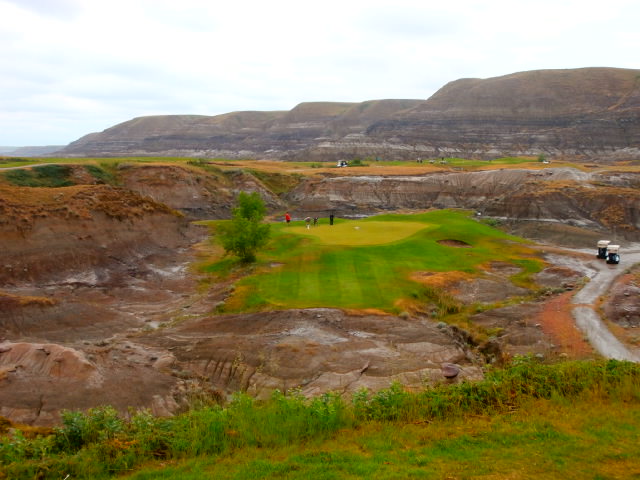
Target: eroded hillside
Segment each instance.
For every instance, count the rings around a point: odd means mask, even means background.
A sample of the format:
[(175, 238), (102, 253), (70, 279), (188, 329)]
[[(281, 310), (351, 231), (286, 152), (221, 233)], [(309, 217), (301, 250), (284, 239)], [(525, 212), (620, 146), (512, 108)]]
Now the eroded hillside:
[(321, 161), (359, 157), (374, 157), (388, 159), (408, 159), (450, 157), (477, 158), (545, 154), (556, 157), (589, 158), (600, 163), (621, 159), (640, 158), (640, 70), (605, 68), (578, 69), (529, 71), (487, 79), (461, 79), (450, 82), (426, 100), (376, 100), (359, 103), (305, 102), (286, 112), (236, 112), (211, 117), (191, 115), (142, 117), (125, 122), (98, 133), (92, 133), (70, 144), (58, 154), (72, 156), (172, 155), (198, 157), (309, 159)]
[[(206, 281), (190, 266), (209, 250), (205, 230), (190, 223), (192, 219), (228, 217), (238, 191), (258, 191), (276, 219), (288, 208), (297, 220), (309, 214), (365, 215), (382, 211), (451, 207), (472, 208), (487, 216), (529, 225), (534, 218), (538, 234), (557, 228), (565, 244), (573, 237), (576, 246), (588, 246), (603, 233), (639, 238), (637, 174), (623, 170), (592, 173), (567, 168), (530, 171), (519, 169), (472, 172), (439, 172), (409, 176), (358, 174), (336, 176), (334, 172), (309, 172), (304, 176), (252, 165), (250, 169), (237, 165), (125, 164), (113, 169), (112, 177), (86, 175), (85, 167), (70, 166), (67, 179), (77, 184), (60, 188), (0, 186), (0, 243), (3, 252), (0, 279), (0, 414), (13, 420), (45, 425), (57, 422), (60, 409), (85, 408), (108, 402), (119, 408), (148, 407), (160, 415), (184, 409), (190, 399), (201, 395), (222, 397), (241, 388), (261, 397), (274, 389), (302, 388), (308, 395), (334, 390), (351, 392), (363, 387), (379, 389), (396, 380), (416, 387), (428, 382), (479, 378), (483, 364), (501, 359), (503, 355), (534, 353), (541, 355), (593, 355), (589, 347), (563, 340), (545, 316), (547, 302), (555, 292), (575, 290), (590, 271), (573, 257), (560, 267), (561, 252), (539, 254), (550, 263), (534, 279), (543, 294), (531, 296), (528, 289), (511, 283), (519, 268), (497, 262), (487, 266), (480, 277), (420, 273), (418, 281), (450, 292), (462, 305), (484, 305), (472, 320), (477, 326), (473, 332), (434, 320), (429, 306), (399, 315), (325, 308), (234, 314), (214, 313), (234, 289), (232, 278), (223, 282)], [(519, 297), (528, 297), (511, 305), (495, 303)], [(560, 302), (553, 309), (568, 308)]]

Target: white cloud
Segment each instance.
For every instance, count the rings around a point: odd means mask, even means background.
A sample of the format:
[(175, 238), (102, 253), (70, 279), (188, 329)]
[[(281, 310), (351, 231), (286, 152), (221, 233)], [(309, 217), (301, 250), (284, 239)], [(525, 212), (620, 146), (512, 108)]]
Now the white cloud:
[(104, 3), (91, 0), (0, 0), (0, 145), (65, 144), (87, 134), (140, 115), (188, 113), (211, 115), (240, 110), (281, 110), (293, 108), (298, 102), (319, 100), (358, 101), (381, 98), (427, 98), (447, 82), (463, 77), (488, 77), (541, 68), (569, 68), (595, 66), (639, 68), (637, 58), (639, 5), (633, 0), (578, 0), (460, 0), (453, 2), (426, 0), (327, 0), (316, 5), (292, 0), (216, 2), (205, 0), (112, 0)]

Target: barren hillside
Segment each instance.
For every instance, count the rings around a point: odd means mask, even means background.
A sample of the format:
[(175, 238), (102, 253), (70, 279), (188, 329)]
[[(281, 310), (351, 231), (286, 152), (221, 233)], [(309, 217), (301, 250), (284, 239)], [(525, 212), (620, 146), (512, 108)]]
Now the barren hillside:
[(215, 116), (178, 115), (135, 118), (99, 133), (92, 133), (70, 144), (58, 154), (73, 156), (163, 155), (213, 157), (307, 159), (322, 161), (342, 158), (371, 156), (385, 159), (452, 156), (490, 158), (513, 155), (535, 155), (542, 153), (559, 157), (586, 157), (599, 161), (640, 158), (640, 70), (608, 68), (584, 68), (569, 70), (545, 70), (524, 72), (488, 79), (462, 79), (450, 82), (427, 100), (376, 100), (359, 103), (304, 102), (289, 111), (267, 112), (236, 112)]

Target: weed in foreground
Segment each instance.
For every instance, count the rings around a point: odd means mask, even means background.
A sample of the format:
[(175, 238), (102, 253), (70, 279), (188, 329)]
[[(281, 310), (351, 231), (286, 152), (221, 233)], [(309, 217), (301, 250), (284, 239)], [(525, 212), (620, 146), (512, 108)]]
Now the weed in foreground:
[[(507, 368), (488, 370), (483, 381), (433, 386), (417, 393), (407, 392), (399, 383), (376, 393), (360, 390), (353, 395), (350, 404), (337, 394), (328, 394), (312, 399), (305, 399), (298, 390), (284, 393), (276, 390), (268, 401), (261, 402), (243, 393), (236, 394), (227, 406), (216, 405), (195, 409), (171, 418), (156, 418), (147, 411), (131, 412), (125, 419), (110, 407), (95, 408), (85, 412), (64, 412), (61, 426), (50, 435), (27, 439), (19, 429), (0, 437), (0, 465), (5, 476), (0, 478), (25, 479), (95, 478), (104, 478), (130, 471), (142, 464), (154, 460), (168, 461), (206, 456), (218, 457), (242, 449), (282, 448), (330, 439), (339, 431), (365, 428), (373, 422), (391, 425), (431, 423), (466, 417), (490, 416), (518, 410), (532, 401), (554, 401), (558, 406), (582, 398), (638, 403), (640, 399), (640, 365), (613, 360), (543, 364), (530, 357), (517, 357)], [(562, 442), (562, 434), (542, 424), (535, 429), (539, 440)], [(480, 448), (476, 441), (461, 438), (455, 448)], [(599, 429), (598, 435), (616, 435)]]

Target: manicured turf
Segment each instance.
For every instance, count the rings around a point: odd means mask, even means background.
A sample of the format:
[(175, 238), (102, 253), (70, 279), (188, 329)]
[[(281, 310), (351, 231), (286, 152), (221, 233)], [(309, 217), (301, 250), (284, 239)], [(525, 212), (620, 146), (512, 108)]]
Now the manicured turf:
[[(436, 272), (459, 271), (476, 274), (482, 264), (496, 260), (520, 264), (530, 273), (539, 269), (539, 261), (530, 258), (531, 252), (516, 238), (476, 221), (464, 212), (444, 210), (412, 215), (385, 215), (350, 221), (338, 219), (333, 227), (325, 224), (307, 230), (301, 221), (291, 225), (273, 224), (273, 240), (268, 248), (259, 258), (265, 267), (239, 283), (236, 295), (227, 305), (228, 311), (239, 311), (263, 308), (292, 308), (331, 307), (360, 309), (373, 308), (393, 312), (398, 312), (397, 300), (421, 296), (422, 286), (410, 279), (411, 274), (420, 271)], [(468, 243), (470, 248), (459, 248), (438, 243), (439, 240), (456, 240)]]
[(288, 232), (313, 237), (324, 245), (341, 245), (346, 246), (386, 244), (404, 239), (429, 226), (419, 222), (393, 222), (393, 228), (389, 228), (389, 223), (380, 221), (356, 221), (340, 222), (330, 226), (327, 219), (322, 219), (317, 226), (313, 226), (308, 229), (304, 226), (295, 225), (289, 228)]

